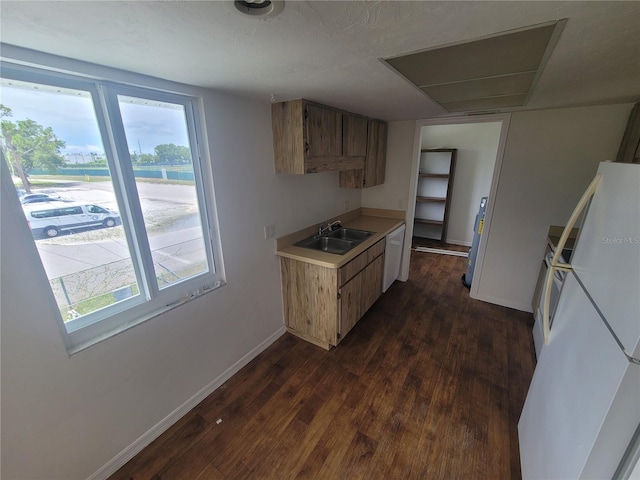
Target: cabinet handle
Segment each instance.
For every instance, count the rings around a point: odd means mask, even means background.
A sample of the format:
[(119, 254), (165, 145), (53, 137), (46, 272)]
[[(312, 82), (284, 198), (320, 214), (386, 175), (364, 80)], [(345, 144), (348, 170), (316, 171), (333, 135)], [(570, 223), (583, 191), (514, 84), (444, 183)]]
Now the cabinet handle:
[(547, 274), (545, 285), (545, 293), (543, 307), (543, 332), (545, 345), (549, 343), (550, 331), (550, 303), (551, 287), (556, 270), (571, 271), (572, 269), (571, 264), (560, 264), (559, 259), (567, 241), (570, 233), (582, 212), (586, 207), (590, 199), (595, 193), (601, 178), (601, 174), (597, 174), (579, 201), (568, 221), (559, 240), (550, 265)]

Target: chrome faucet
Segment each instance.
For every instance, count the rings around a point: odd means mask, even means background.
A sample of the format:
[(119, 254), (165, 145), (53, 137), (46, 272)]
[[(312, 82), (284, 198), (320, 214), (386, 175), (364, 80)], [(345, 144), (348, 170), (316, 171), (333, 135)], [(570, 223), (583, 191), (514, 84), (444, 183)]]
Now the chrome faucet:
[(341, 221), (338, 220), (331, 223), (321, 223), (318, 229), (318, 236), (322, 236), (326, 233), (336, 230), (343, 227), (342, 226)]
[(335, 221), (328, 225), (330, 226), (329, 227), (330, 231), (336, 230), (343, 227), (342, 226), (340, 219)]
[(329, 224), (327, 223), (321, 223), (318, 229), (318, 236), (322, 236), (325, 233), (329, 232), (331, 228)]

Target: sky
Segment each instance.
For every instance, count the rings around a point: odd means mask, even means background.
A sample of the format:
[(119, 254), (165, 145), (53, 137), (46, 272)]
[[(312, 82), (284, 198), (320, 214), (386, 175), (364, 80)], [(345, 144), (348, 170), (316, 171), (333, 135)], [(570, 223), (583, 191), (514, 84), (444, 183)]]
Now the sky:
[[(68, 156), (69, 161), (89, 161), (91, 152), (103, 156), (104, 150), (90, 95), (88, 93), (54, 87), (41, 86), (35, 90), (31, 84), (29, 88), (16, 82), (12, 85), (7, 85), (4, 81), (0, 87), (0, 103), (6, 107), (11, 108), (13, 115), (7, 120), (14, 121), (30, 118), (45, 127), (51, 127), (58, 138), (65, 141), (66, 145), (61, 153)], [(173, 108), (154, 102), (145, 103), (129, 97), (121, 97), (120, 107), (130, 152), (153, 153), (155, 145), (171, 143), (178, 145), (188, 146), (188, 138), (184, 114), (181, 104)]]

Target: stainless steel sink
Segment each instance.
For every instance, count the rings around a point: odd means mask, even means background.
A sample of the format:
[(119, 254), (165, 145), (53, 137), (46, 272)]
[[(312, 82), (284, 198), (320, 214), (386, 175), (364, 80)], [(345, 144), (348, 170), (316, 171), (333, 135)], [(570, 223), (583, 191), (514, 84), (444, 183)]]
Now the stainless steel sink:
[(307, 238), (294, 244), (296, 246), (329, 253), (343, 255), (361, 243), (374, 233), (373, 232), (344, 228), (326, 233), (321, 236), (315, 236)]
[(327, 234), (328, 237), (341, 239), (349, 241), (361, 242), (373, 234), (373, 232), (347, 228), (341, 228)]
[(357, 243), (326, 236), (323, 236), (309, 241), (301, 246), (311, 249), (337, 254), (344, 254), (356, 246)]

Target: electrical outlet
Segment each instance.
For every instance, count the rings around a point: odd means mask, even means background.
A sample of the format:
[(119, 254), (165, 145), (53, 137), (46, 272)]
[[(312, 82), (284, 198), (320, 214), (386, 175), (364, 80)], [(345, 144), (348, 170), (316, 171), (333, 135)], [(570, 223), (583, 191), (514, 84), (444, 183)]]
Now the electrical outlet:
[(398, 198), (397, 203), (397, 207), (398, 209), (402, 209), (403, 207), (403, 202), (402, 198)]
[(344, 212), (348, 212), (349, 211), (349, 207), (350, 205), (348, 200), (345, 200), (344, 203)]
[(270, 239), (275, 238), (276, 233), (276, 229), (275, 224), (270, 224), (272, 225), (268, 225), (264, 226), (264, 238), (266, 239)]

